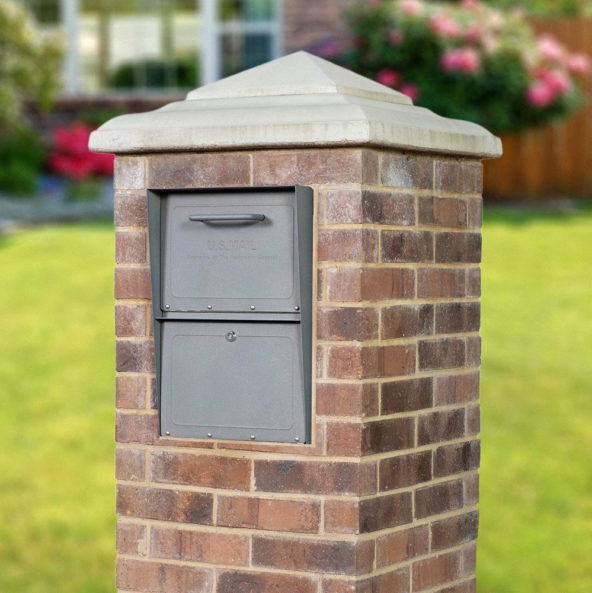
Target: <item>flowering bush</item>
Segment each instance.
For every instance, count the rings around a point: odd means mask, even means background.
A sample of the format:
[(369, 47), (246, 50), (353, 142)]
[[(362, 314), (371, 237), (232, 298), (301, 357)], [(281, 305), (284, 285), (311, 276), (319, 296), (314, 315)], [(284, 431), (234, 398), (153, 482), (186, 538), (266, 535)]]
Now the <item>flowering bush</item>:
[(113, 155), (89, 152), (88, 141), (93, 128), (83, 123), (75, 123), (67, 127), (59, 127), (54, 130), (52, 148), (48, 162), (49, 167), (52, 172), (66, 177), (73, 182), (80, 182), (93, 177), (109, 176), (113, 174)]
[(585, 55), (571, 54), (551, 36), (536, 37), (520, 11), (504, 13), (476, 0), (463, 0), (459, 3), (443, 3), (420, 0), (367, 0), (354, 5), (349, 14), (352, 37), (346, 44), (332, 42), (320, 47), (320, 54), (411, 97), (414, 101), (444, 116), (475, 121), (495, 132), (514, 130), (539, 125), (552, 118), (564, 117), (581, 103), (581, 95), (577, 86), (577, 78), (590, 70), (590, 61)]

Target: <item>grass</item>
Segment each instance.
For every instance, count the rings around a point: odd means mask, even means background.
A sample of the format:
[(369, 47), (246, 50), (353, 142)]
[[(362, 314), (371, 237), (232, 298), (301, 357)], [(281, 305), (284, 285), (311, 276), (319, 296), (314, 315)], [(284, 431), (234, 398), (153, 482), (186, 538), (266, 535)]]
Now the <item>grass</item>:
[[(481, 520), (478, 561), (478, 593), (589, 593), (592, 589), (592, 460), (592, 248), (592, 211), (556, 215), (488, 211), (484, 230), (483, 303), (482, 437), (483, 441)], [(113, 231), (109, 224), (88, 224), (78, 226), (46, 227), (0, 238), (2, 337), (0, 344), (0, 425), (4, 447), (0, 460), (0, 588), (3, 593), (105, 593), (114, 591), (113, 367), (113, 303), (112, 299)]]

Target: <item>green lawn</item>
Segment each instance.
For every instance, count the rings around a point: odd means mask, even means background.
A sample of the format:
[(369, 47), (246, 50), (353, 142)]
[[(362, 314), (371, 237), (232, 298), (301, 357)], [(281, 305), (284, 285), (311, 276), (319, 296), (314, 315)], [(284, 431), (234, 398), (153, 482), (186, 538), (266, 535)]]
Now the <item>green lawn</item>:
[[(592, 227), (592, 211), (568, 215), (487, 212), (484, 234), (483, 303), (484, 348), (482, 381), (483, 441), (481, 524), (478, 563), (479, 593), (589, 593), (592, 589)], [(110, 593), (114, 590), (113, 369), (112, 275), (113, 261), (113, 232), (109, 223), (36, 229), (0, 238), (2, 340), (0, 344), (0, 426), (5, 442), (0, 462), (0, 590), (4, 593)]]

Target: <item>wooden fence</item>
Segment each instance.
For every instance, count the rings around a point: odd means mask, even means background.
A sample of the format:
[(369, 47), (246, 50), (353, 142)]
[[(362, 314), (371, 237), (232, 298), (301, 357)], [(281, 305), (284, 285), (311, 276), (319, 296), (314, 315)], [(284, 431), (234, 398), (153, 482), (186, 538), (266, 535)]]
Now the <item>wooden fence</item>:
[[(503, 158), (485, 163), (484, 191), (486, 196), (507, 200), (539, 200), (547, 198), (568, 197), (592, 198), (592, 76), (587, 76), (585, 83), (586, 105), (574, 115), (564, 122), (550, 125), (542, 129), (516, 134), (502, 135), (504, 153)], [(592, 18), (580, 19), (565, 18), (565, 19), (534, 21), (536, 32), (552, 34), (572, 51), (586, 53), (592, 57)]]

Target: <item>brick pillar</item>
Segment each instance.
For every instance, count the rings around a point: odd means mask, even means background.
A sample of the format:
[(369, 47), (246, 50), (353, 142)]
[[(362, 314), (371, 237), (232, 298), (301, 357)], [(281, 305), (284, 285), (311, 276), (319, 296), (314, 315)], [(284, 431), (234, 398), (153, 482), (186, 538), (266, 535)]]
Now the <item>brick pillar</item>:
[[(478, 403), (481, 188), (481, 165), (478, 160), (379, 149), (329, 148), (117, 156), (116, 165), (116, 225), (117, 433), (118, 591), (133, 593), (398, 593), (409, 592), (474, 593), (479, 451), (479, 410)], [(316, 313), (314, 327), (313, 443), (309, 445), (160, 438), (154, 395), (154, 365), (146, 223), (146, 189), (292, 185), (313, 186), (315, 198)]]

